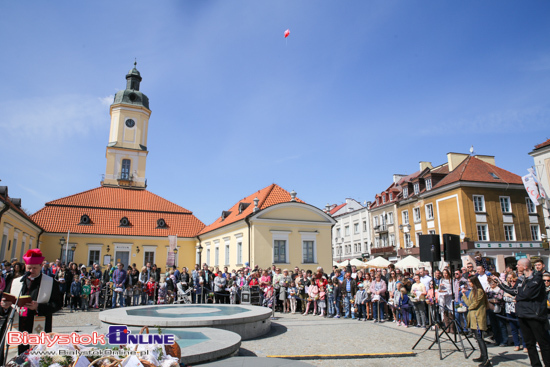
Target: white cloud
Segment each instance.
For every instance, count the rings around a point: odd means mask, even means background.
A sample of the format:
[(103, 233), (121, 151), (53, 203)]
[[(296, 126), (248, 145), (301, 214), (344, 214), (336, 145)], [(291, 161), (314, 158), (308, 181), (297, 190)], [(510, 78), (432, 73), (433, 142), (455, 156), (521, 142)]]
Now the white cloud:
[(110, 124), (110, 120), (107, 107), (112, 103), (114, 96), (98, 97), (83, 95), (59, 95), (48, 97), (40, 97), (11, 101), (0, 104), (0, 108), (4, 115), (0, 123), (0, 127), (6, 132), (10, 139), (17, 140), (33, 141), (39, 139), (63, 139), (74, 136), (82, 136), (98, 129), (102, 129)]

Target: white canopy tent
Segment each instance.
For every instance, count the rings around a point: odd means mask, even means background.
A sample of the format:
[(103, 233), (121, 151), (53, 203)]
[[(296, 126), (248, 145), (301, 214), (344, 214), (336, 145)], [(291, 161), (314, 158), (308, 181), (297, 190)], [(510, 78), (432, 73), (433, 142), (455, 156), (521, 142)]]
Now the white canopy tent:
[(396, 268), (405, 269), (417, 269), (422, 267), (426, 267), (426, 265), (417, 258), (413, 256), (410, 255), (394, 264)]
[(344, 260), (336, 266), (338, 266), (341, 268), (345, 268), (347, 265), (348, 267), (348, 261), (350, 266), (362, 267), (365, 266), (365, 263), (355, 258), (350, 260)]
[(391, 263), (391, 262), (380, 256), (377, 257), (371, 260), (364, 264), (364, 265), (368, 267), (383, 268), (387, 268)]

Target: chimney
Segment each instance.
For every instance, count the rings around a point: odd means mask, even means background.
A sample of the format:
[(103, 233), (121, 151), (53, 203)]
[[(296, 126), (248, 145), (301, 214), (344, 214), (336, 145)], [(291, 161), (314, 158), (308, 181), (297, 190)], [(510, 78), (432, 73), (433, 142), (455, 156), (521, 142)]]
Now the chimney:
[(8, 186), (0, 186), (0, 195), (4, 196), (6, 199), (8, 196)]
[(448, 164), (449, 172), (451, 172), (459, 165), (468, 157), (469, 157), (469, 154), (455, 153), (449, 152), (451, 153), (447, 153)]
[(495, 161), (495, 156), (483, 155), (475, 155), (474, 157), (492, 165), (496, 166)]
[(21, 208), (21, 198), (11, 198), (9, 199), (17, 208)]
[(259, 200), (256, 196), (253, 200), (254, 202), (254, 207), (253, 211), (255, 214), (258, 210), (259, 212), (258, 202), (259, 204)]
[(394, 183), (398, 183), (401, 179), (407, 176), (408, 175), (400, 174), (394, 174), (393, 177), (393, 181)]
[(424, 171), (427, 167), (428, 168), (432, 169), (433, 167), (431, 162), (424, 161), (421, 161), (419, 162), (420, 166), (420, 171)]

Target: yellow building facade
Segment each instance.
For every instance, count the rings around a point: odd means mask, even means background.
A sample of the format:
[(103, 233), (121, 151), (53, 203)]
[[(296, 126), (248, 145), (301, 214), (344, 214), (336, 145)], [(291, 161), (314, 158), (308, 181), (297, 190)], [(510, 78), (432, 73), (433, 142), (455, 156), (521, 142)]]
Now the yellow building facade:
[(0, 186), (0, 223), (1, 235), (0, 260), (9, 260), (16, 258), (22, 262), (22, 257), (26, 251), (32, 248), (36, 248), (39, 242), (42, 238), (43, 229), (30, 218), (21, 208), (21, 199), (17, 198), (10, 198), (8, 194), (8, 186)]
[(499, 271), (504, 270), (505, 266), (516, 262), (518, 258), (537, 256), (542, 257), (548, 264), (548, 255), (542, 246), (542, 238), (546, 233), (542, 209), (531, 204), (520, 177), (496, 166), (493, 157), (449, 153), (446, 170), (437, 169), (445, 174), (432, 175), (433, 168), (428, 167), (414, 175), (405, 186), (407, 192), (398, 203), (398, 216), (400, 231), (401, 248), (398, 252), (400, 256), (414, 255), (419, 256), (419, 236), (423, 234), (460, 234), (463, 262), (474, 262), (473, 256), (476, 251), (480, 251), (487, 261)]

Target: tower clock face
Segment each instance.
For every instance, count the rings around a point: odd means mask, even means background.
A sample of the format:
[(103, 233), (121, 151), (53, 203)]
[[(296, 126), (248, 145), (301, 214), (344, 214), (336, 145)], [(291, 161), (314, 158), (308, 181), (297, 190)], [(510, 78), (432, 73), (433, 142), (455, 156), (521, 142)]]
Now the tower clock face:
[(125, 123), (128, 128), (131, 128), (135, 126), (135, 121), (132, 119), (127, 119)]

